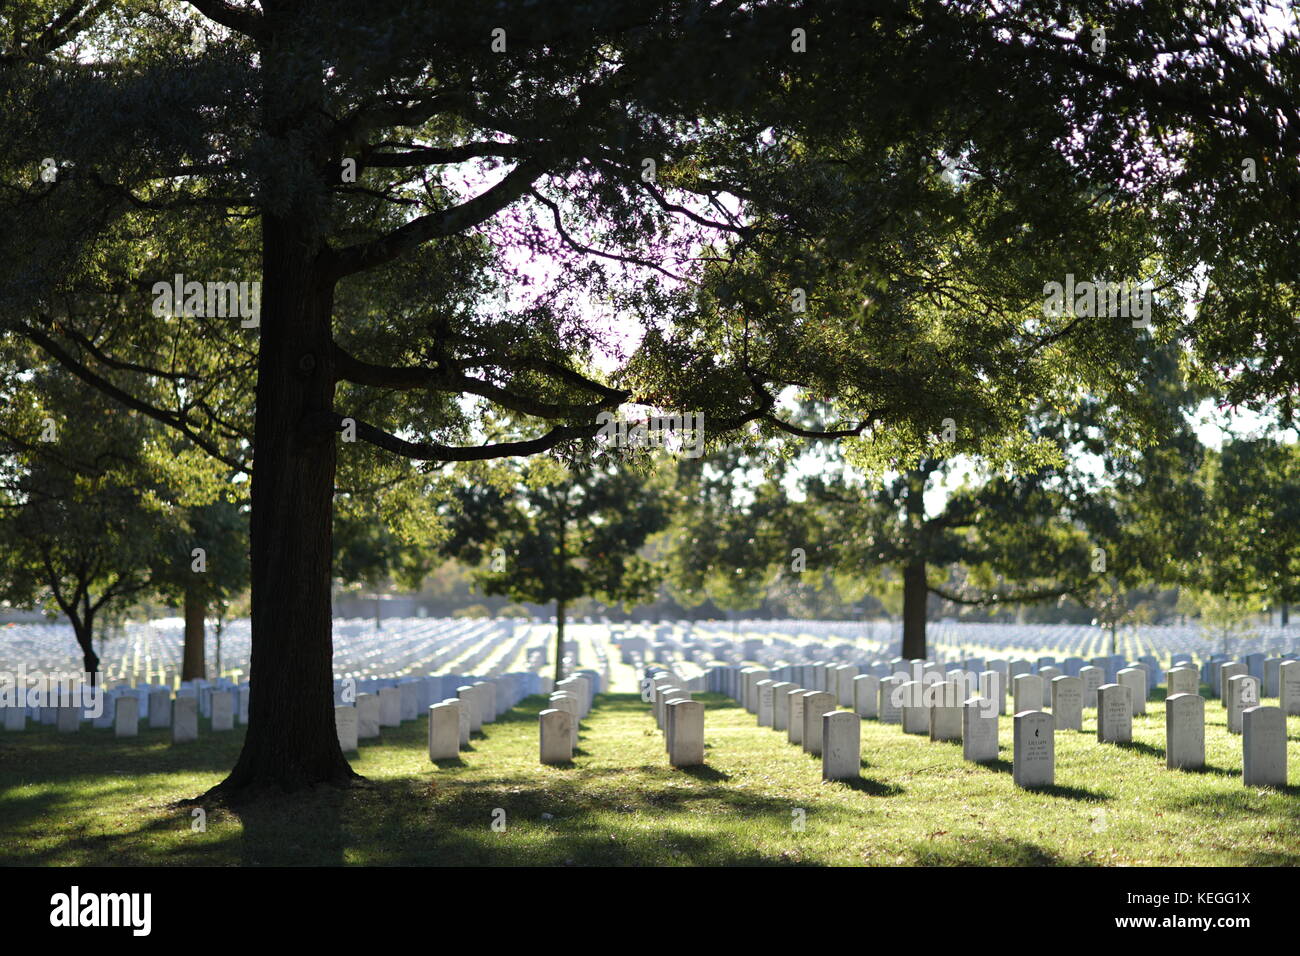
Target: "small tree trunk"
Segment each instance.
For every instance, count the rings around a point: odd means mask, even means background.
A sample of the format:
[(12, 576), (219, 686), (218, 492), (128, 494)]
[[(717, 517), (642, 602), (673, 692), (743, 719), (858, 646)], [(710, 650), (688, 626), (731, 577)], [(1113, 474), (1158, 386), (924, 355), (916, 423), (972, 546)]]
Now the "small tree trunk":
[(1280, 625), (1283, 627), (1287, 627), (1289, 623), (1289, 604), (1283, 601), (1280, 605)]
[(205, 639), (205, 619), (206, 605), (198, 587), (187, 587), (184, 594), (184, 643), (182, 667), (182, 681), (206, 679)]
[(74, 636), (83, 655), (83, 667), (86, 674), (90, 675), (92, 687), (99, 683), (98, 674), (100, 659), (93, 649), (93, 620), (88, 618), (84, 621), (73, 620)]
[(903, 636), (901, 656), (906, 659), (924, 659), (926, 655), (926, 623), (929, 592), (927, 582), (925, 561), (916, 560), (908, 563), (903, 570), (904, 593), (903, 612)]
[(562, 599), (558, 599), (556, 603), (557, 636), (556, 643), (555, 683), (563, 679), (563, 660), (565, 644), (565, 624), (566, 602)]

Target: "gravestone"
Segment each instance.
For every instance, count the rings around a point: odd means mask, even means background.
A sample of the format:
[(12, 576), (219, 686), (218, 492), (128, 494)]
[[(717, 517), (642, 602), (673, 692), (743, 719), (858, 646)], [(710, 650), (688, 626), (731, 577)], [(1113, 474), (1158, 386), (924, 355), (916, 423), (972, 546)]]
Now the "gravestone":
[(1212, 673), (1217, 673), (1217, 678), (1215, 682), (1215, 694), (1223, 701), (1226, 708), (1228, 702), (1227, 698), (1228, 682), (1235, 676), (1248, 676), (1248, 671), (1245, 663), (1235, 662), (1228, 662), (1217, 665), (1217, 672), (1212, 665)]
[(372, 739), (380, 736), (380, 696), (373, 694), (363, 693), (356, 696), (356, 708), (358, 712), (358, 739)]
[(755, 686), (758, 696), (758, 717), (757, 722), (759, 726), (772, 727), (774, 723), (774, 688), (777, 683), (769, 678), (758, 681)]
[(116, 698), (114, 717), (114, 729), (116, 738), (126, 738), (138, 736), (139, 710), (139, 701), (135, 696), (123, 695)]
[(1054, 785), (1054, 716), (1041, 711), (1025, 711), (1015, 715), (1013, 719), (1013, 782), (1022, 788), (1049, 787)]
[[(566, 710), (571, 716), (571, 745), (576, 751), (580, 727), (580, 702), (572, 692), (559, 692), (550, 694), (549, 700), (552, 708)], [(656, 698), (662, 706), (663, 701), (661, 696)]]
[(901, 707), (896, 691), (904, 682), (899, 676), (891, 676), (881, 680), (879, 685), (878, 702), (878, 718), (882, 723), (901, 724)]
[(1284, 659), (1279, 657), (1269, 657), (1264, 663), (1263, 697), (1278, 698), (1280, 689), (1279, 670)]
[(460, 750), (468, 749), (470, 741), (470, 719), (467, 711), (459, 697), (446, 698), (442, 703), (454, 705), (458, 718), (458, 744)]
[(773, 700), (773, 714), (772, 729), (781, 732), (787, 732), (789, 725), (789, 691), (797, 690), (796, 685), (788, 681), (781, 681), (774, 684), (771, 689)]
[(149, 712), (148, 721), (151, 728), (159, 728), (170, 727), (171, 723), (172, 703), (171, 693), (167, 690), (155, 690), (149, 693)]
[(823, 764), (822, 775), (824, 781), (855, 779), (860, 775), (861, 754), (860, 747), (861, 719), (856, 714), (845, 711), (835, 711), (822, 715), (822, 750)]
[(855, 707), (854, 686), (853, 682), (859, 674), (859, 670), (857, 666), (850, 664), (843, 664), (838, 671), (838, 706), (851, 708)]
[(973, 697), (966, 700), (962, 708), (962, 729), (963, 757), (968, 761), (979, 763), (990, 762), (998, 759), (998, 713), (994, 702), (982, 697)]
[(1082, 667), (1079, 674), (1083, 690), (1083, 708), (1088, 709), (1095, 709), (1098, 705), (1098, 690), (1104, 682), (1105, 673), (1103, 669), (1094, 665)]
[(691, 700), (674, 700), (667, 705), (672, 711), (672, 730), (669, 743), (669, 763), (675, 767), (690, 767), (704, 764), (704, 717), (705, 707), (702, 702)]
[(193, 741), (198, 739), (198, 704), (197, 697), (192, 695), (177, 696), (173, 703), (172, 726), (172, 737), (173, 743)]
[(788, 691), (787, 696), (788, 721), (787, 738), (789, 743), (802, 745), (803, 733), (804, 697), (809, 691), (804, 688)]
[(1247, 786), (1285, 787), (1287, 782), (1287, 736), (1286, 719), (1279, 707), (1252, 706), (1242, 713), (1243, 735), (1243, 783)]
[(1014, 711), (1018, 713), (1028, 710), (1042, 710), (1043, 698), (1043, 679), (1037, 675), (1022, 673), (1014, 677), (1012, 687), (1014, 703)]
[(345, 753), (352, 752), (358, 750), (358, 717), (356, 707), (349, 705), (340, 705), (335, 707), (336, 730), (340, 748)]
[(27, 719), (26, 708), (21, 706), (3, 706), (0, 710), (3, 714), (3, 722), (4, 730), (8, 732), (25, 732)]
[(251, 699), (251, 688), (247, 685), (238, 687), (238, 716), (239, 722), (243, 725), (249, 724), (249, 711)]
[(1132, 739), (1132, 710), (1131, 691), (1128, 686), (1120, 684), (1104, 684), (1098, 690), (1097, 725), (1098, 742), (1129, 743)]
[(932, 742), (962, 740), (964, 707), (943, 705), (929, 707), (929, 735)]
[(903, 733), (929, 735), (930, 708), (925, 704), (922, 696), (923, 686), (921, 682), (909, 681), (902, 684), (898, 690), (901, 702), (901, 718)]
[(870, 674), (860, 674), (853, 679), (853, 704), (854, 712), (861, 718), (875, 718), (878, 713), (880, 679)]
[[(457, 758), (460, 747), (460, 703), (458, 699), (453, 702), (445, 701), (430, 705), (427, 709), (429, 723), (427, 739), (428, 755), (431, 762)], [(545, 730), (543, 725), (542, 751), (543, 755), (542, 762), (547, 762), (545, 758), (546, 749)]]
[(1062, 676), (1052, 680), (1052, 712), (1056, 721), (1055, 727), (1062, 730), (1082, 731), (1083, 681), (1078, 677)]
[[(382, 687), (379, 691), (380, 715), (380, 727), (399, 727), (401, 720), (401, 691), (396, 687)], [(458, 689), (461, 693), (462, 700), (472, 698), (474, 692), (471, 687), (466, 686)]]
[(1199, 694), (1200, 688), (1200, 676), (1195, 668), (1179, 666), (1174, 668), (1167, 672), (1167, 698), (1179, 694)]
[(56, 725), (57, 731), (61, 733), (74, 733), (79, 731), (82, 717), (82, 708), (75, 706), (57, 707)]
[(1004, 675), (997, 670), (987, 670), (980, 673), (979, 678), (979, 696), (986, 699), (992, 700), (997, 704), (998, 715), (1005, 715), (1006, 709)]
[(1294, 660), (1283, 661), (1279, 668), (1279, 696), (1280, 708), (1286, 716), (1300, 715), (1300, 661)]
[(232, 692), (224, 690), (215, 690), (212, 694), (210, 706), (211, 720), (211, 730), (216, 731), (226, 731), (233, 730), (234, 722), (234, 702)]
[(1117, 683), (1129, 688), (1133, 716), (1146, 714), (1146, 699), (1148, 688), (1148, 678), (1144, 668), (1123, 668), (1117, 674)]
[(1166, 764), (1168, 769), (1198, 769), (1205, 765), (1205, 734), (1204, 699), (1199, 694), (1181, 693), (1166, 698)]
[(1239, 734), (1243, 732), (1242, 714), (1245, 709), (1260, 705), (1259, 678), (1245, 674), (1237, 674), (1228, 678), (1225, 687), (1224, 700), (1227, 712), (1227, 728), (1229, 732)]
[[(823, 750), (822, 731), (823, 725), (822, 716), (836, 709), (837, 698), (835, 694), (825, 691), (812, 691), (803, 696), (803, 730), (802, 747), (805, 752), (815, 756), (820, 756)], [(859, 719), (854, 715), (855, 720)]]
[(1052, 665), (1039, 667), (1038, 676), (1043, 680), (1043, 695), (1042, 708), (1051, 708), (1053, 699), (1052, 681), (1059, 676), (1064, 676), (1059, 668)]
[[(573, 730), (572, 725), (573, 715), (565, 709), (549, 708), (539, 712), (540, 763), (545, 764), (563, 764), (573, 762)], [(433, 759), (432, 723), (431, 725), (431, 759)], [(433, 716), (433, 708), (430, 709), (431, 720)]]

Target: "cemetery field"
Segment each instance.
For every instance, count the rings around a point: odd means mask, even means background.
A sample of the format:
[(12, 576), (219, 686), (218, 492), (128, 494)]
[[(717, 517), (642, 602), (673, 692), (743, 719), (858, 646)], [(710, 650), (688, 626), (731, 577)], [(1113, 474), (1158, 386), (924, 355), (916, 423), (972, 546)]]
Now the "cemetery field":
[[(862, 721), (862, 778), (852, 783), (821, 783), (821, 763), (722, 695), (706, 694), (706, 767), (671, 770), (647, 704), (634, 694), (603, 694), (586, 720), (572, 767), (538, 765), (537, 715), (544, 699), (529, 697), (476, 737), (460, 759), (433, 766), (426, 757), (426, 717), (385, 731), (382, 740), (364, 742), (352, 765), (370, 781), (349, 791), (327, 790), (290, 801), (269, 800), (237, 810), (207, 807), (204, 831), (184, 801), (220, 781), (238, 754), (243, 732), (207, 733), (191, 744), (172, 746), (167, 731), (142, 728), (140, 738), (118, 741), (108, 732), (59, 735), (50, 726), (0, 738), (0, 865), (684, 865), (769, 864), (898, 865), (1299, 865), (1300, 786), (1278, 792), (1242, 787), (1240, 737), (1227, 734), (1222, 705), (1207, 700), (1206, 771), (1177, 773), (1164, 768), (1164, 714), (1158, 691), (1146, 717), (1135, 717), (1133, 745), (1098, 744), (1093, 711), (1085, 711), (1084, 731), (1056, 733), (1056, 786), (1044, 791), (1017, 790), (1011, 778), (1011, 719), (1000, 719), (1001, 762), (984, 766), (963, 762), (960, 743), (935, 743), (873, 720)], [(1290, 746), (1300, 739), (1300, 718), (1289, 719)]]

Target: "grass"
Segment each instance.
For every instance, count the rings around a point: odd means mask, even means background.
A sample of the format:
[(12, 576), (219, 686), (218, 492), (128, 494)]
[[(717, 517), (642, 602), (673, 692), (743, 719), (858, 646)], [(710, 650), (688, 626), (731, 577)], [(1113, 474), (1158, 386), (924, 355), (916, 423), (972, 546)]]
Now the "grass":
[[(197, 743), (172, 747), (166, 731), (143, 730), (139, 739), (118, 742), (107, 730), (61, 737), (48, 727), (0, 736), (0, 865), (674, 865), (679, 864), (1018, 865), (1300, 865), (1300, 786), (1277, 792), (1244, 788), (1240, 780), (1241, 738), (1227, 734), (1222, 705), (1207, 703), (1207, 770), (1177, 773), (1164, 769), (1163, 703), (1153, 700), (1148, 716), (1135, 718), (1132, 746), (1097, 744), (1094, 712), (1085, 712), (1085, 731), (1057, 733), (1057, 786), (1041, 793), (1016, 790), (1010, 774), (1011, 720), (1001, 719), (1002, 761), (983, 767), (962, 761), (960, 744), (934, 743), (871, 720), (862, 722), (863, 778), (853, 784), (820, 782), (820, 763), (723, 697), (706, 694), (706, 768), (670, 769), (647, 706), (635, 694), (605, 694), (583, 726), (579, 750), (571, 767), (543, 767), (537, 763), (537, 697), (529, 698), (475, 739), (461, 759), (434, 766), (426, 760), (424, 719), (385, 731), (382, 741), (365, 742), (352, 764), (370, 780), (368, 786), (272, 799), (238, 811), (210, 808), (204, 832), (195, 830), (192, 809), (178, 804), (218, 783), (237, 755), (242, 733), (203, 734)], [(1290, 719), (1291, 780), (1296, 780), (1300, 718)], [(506, 811), (504, 833), (491, 827), (497, 809)], [(803, 810), (804, 830), (795, 829), (796, 810)]]

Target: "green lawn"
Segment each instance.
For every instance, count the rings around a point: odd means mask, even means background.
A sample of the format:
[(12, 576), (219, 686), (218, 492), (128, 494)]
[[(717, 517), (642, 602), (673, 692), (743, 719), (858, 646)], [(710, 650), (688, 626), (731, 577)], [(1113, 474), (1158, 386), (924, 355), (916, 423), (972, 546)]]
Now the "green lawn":
[[(138, 740), (117, 742), (107, 730), (60, 737), (49, 727), (0, 736), (0, 865), (174, 865), (825, 864), (1300, 865), (1300, 786), (1277, 792), (1246, 789), (1240, 782), (1241, 738), (1227, 734), (1222, 705), (1207, 701), (1209, 770), (1193, 773), (1167, 771), (1163, 764), (1163, 704), (1150, 703), (1151, 715), (1135, 720), (1135, 743), (1127, 747), (1097, 744), (1091, 712), (1085, 712), (1085, 732), (1057, 734), (1057, 787), (1047, 792), (1018, 791), (1010, 775), (1011, 720), (1002, 718), (1002, 762), (979, 767), (962, 761), (960, 746), (903, 734), (897, 726), (863, 722), (863, 777), (856, 785), (820, 783), (820, 764), (723, 697), (706, 694), (707, 768), (671, 770), (646, 705), (636, 695), (604, 695), (585, 724), (574, 766), (553, 769), (537, 764), (536, 697), (530, 698), (476, 739), (457, 765), (431, 766), (425, 752), (425, 720), (412, 722), (363, 747), (353, 766), (370, 780), (366, 787), (271, 800), (238, 811), (210, 809), (205, 833), (192, 829), (192, 809), (178, 804), (218, 782), (237, 755), (240, 733), (204, 734), (198, 743), (171, 747), (166, 731), (145, 731)], [(1300, 777), (1300, 717), (1290, 722), (1291, 781)], [(491, 827), (496, 809), (505, 810), (505, 832)], [(796, 810), (804, 811), (805, 829), (796, 830)]]

